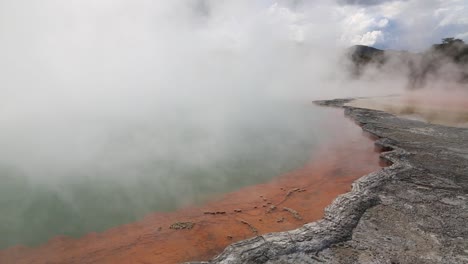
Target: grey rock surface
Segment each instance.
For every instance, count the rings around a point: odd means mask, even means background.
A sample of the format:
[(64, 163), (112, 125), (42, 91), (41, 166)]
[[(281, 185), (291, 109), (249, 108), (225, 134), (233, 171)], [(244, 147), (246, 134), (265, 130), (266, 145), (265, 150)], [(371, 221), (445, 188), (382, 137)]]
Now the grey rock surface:
[(441, 126), (397, 117), (391, 114), (380, 111), (343, 106), (349, 99), (316, 102), (318, 104), (328, 106), (343, 107), (346, 114), (357, 122), (365, 130), (378, 138), (375, 144), (385, 151), (380, 156), (393, 165), (367, 175), (354, 182), (350, 192), (340, 196), (326, 209), (324, 218), (295, 230), (264, 235), (230, 245), (225, 251), (211, 261), (198, 263), (387, 263), (392, 264), (417, 263), (468, 263), (468, 129)]

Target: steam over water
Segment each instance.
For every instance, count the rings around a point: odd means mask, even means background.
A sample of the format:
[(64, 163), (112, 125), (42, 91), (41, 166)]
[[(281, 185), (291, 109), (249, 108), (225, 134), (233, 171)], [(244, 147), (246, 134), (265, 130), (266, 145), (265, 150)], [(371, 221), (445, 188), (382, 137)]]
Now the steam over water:
[[(240, 187), (266, 181), (273, 177), (299, 167), (308, 160), (314, 147), (324, 136), (320, 136), (317, 126), (325, 116), (326, 110), (320, 110), (310, 105), (278, 103), (267, 107), (258, 104), (248, 119), (225, 115), (224, 125), (217, 131), (208, 131), (196, 115), (181, 111), (177, 120), (155, 120), (143, 122), (124, 123), (117, 121), (101, 132), (106, 135), (106, 139), (94, 145), (93, 157), (80, 163), (77, 168), (61, 168), (61, 163), (54, 167), (26, 173), (21, 166), (9, 164), (3, 159), (0, 176), (0, 220), (1, 248), (18, 244), (36, 245), (56, 235), (78, 236), (93, 231), (100, 231), (117, 225), (134, 221), (151, 212), (173, 210), (185, 205), (203, 201), (214, 195), (234, 190)], [(64, 140), (74, 142), (81, 141), (82, 133), (68, 135)], [(35, 177), (44, 177), (48, 172), (56, 174), (45, 182), (38, 181)], [(73, 158), (76, 148), (69, 148), (62, 154)]]
[[(18, 244), (37, 245), (56, 235), (78, 236), (136, 220), (151, 212), (173, 210), (182, 206), (201, 202), (215, 195), (269, 179), (299, 166), (308, 160), (317, 143), (327, 137), (327, 133), (319, 128), (326, 111), (311, 107), (311, 100), (340, 96), (378, 94), (385, 84), (368, 87), (362, 83), (352, 84), (339, 68), (341, 44), (337, 42), (341, 31), (336, 15), (341, 14), (333, 1), (317, 1), (312, 8), (300, 8), (309, 4), (299, 1), (268, 2), (191, 0), (157, 1), (136, 0), (96, 1), (36, 1), (0, 1), (0, 248)], [(392, 88), (397, 80), (392, 77)]]

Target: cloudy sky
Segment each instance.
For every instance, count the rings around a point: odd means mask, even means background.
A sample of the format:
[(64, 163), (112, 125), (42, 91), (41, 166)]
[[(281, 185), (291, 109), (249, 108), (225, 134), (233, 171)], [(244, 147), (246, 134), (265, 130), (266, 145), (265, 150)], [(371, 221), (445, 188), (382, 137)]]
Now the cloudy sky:
[(432, 43), (436, 42), (445, 37), (457, 37), (468, 41), (468, 0), (410, 0), (402, 1), (380, 0), (345, 0), (341, 8), (344, 18), (343, 23), (351, 30), (343, 33), (343, 39), (356, 43), (392, 48), (407, 48), (418, 49)]
[[(125, 0), (107, 1), (57, 1), (53, 0), (41, 1), (22, 0), (12, 1), (0, 0), (0, 40), (10, 42), (18, 37), (42, 36), (52, 33), (62, 38), (67, 35), (79, 36), (89, 34), (102, 35), (99, 30), (106, 27), (105, 33), (109, 34), (108, 27), (113, 27), (116, 32), (131, 30), (136, 34), (134, 29), (128, 27), (139, 24), (144, 26), (136, 26), (137, 30), (145, 30), (152, 26), (156, 32), (162, 32), (158, 28), (169, 25), (177, 27), (185, 23), (193, 28), (199, 26), (214, 37), (214, 41), (221, 39), (235, 46), (268, 27), (276, 27), (279, 35), (287, 31), (291, 39), (298, 42), (316, 43), (321, 41), (346, 46), (357, 44), (371, 45), (382, 48), (419, 50), (423, 49), (445, 37), (456, 37), (468, 41), (468, 0), (260, 0), (256, 1), (238, 0), (223, 0), (151, 1), (143, 0), (129, 1)], [(194, 19), (195, 15), (204, 19)], [(65, 33), (58, 34), (58, 29)], [(263, 28), (257, 26), (263, 23)]]
[(320, 8), (326, 17), (324, 26), (329, 29), (336, 28), (336, 36), (343, 45), (356, 44), (371, 45), (383, 48), (421, 50), (445, 37), (456, 37), (468, 41), (468, 0), (347, 0), (325, 1), (286, 0), (282, 1), (265, 1), (265, 3), (278, 6), (285, 6), (298, 17), (302, 17), (302, 35), (308, 32), (307, 23), (316, 24), (316, 10)]

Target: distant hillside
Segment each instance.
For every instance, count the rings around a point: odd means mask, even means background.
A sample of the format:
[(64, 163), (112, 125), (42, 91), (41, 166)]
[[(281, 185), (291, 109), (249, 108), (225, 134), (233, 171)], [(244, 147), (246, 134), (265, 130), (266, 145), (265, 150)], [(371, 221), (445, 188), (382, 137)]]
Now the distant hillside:
[(430, 51), (437, 54), (444, 56), (450, 59), (454, 62), (460, 64), (464, 64), (464, 65), (468, 64), (468, 46), (463, 40), (459, 39), (449, 38), (444, 38), (441, 44), (437, 44), (433, 45)]
[(348, 51), (348, 58), (351, 62), (351, 67), (350, 72), (358, 79), (366, 69), (372, 67), (382, 71), (389, 67), (397, 68), (408, 77), (408, 86), (411, 90), (423, 87), (429, 82), (435, 80), (449, 81), (464, 84), (468, 84), (468, 46), (463, 40), (452, 38), (442, 39), (442, 43), (433, 45), (430, 49), (421, 53), (415, 53), (404, 51), (382, 50), (367, 46), (359, 45), (351, 47)]
[(350, 48), (349, 52), (349, 56), (352, 62), (353, 62), (353, 66), (352, 71), (353, 75), (358, 76), (362, 73), (362, 71), (367, 65), (372, 64), (377, 66), (382, 65), (385, 61), (384, 50), (376, 49), (377, 48), (361, 45), (357, 45)]
[(423, 86), (432, 79), (439, 78), (461, 83), (468, 83), (468, 45), (463, 42), (463, 40), (451, 38), (443, 39), (442, 43), (433, 45), (429, 50), (423, 53), (420, 61), (410, 64), (410, 79), (412, 88), (417, 88)]
[(359, 64), (373, 62), (380, 62), (383, 58), (384, 54), (384, 50), (381, 50), (373, 47), (361, 45), (356, 45), (351, 48), (352, 50), (351, 55), (353, 60)]

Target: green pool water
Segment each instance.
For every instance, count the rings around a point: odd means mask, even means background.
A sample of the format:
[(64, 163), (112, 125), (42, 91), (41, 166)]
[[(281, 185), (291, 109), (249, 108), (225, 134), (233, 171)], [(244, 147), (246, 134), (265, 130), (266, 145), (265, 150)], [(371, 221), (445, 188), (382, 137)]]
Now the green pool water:
[[(198, 116), (185, 112), (178, 117), (161, 120), (148, 119), (121, 123), (117, 120), (100, 127), (98, 139), (80, 141), (79, 135), (87, 134), (86, 130), (77, 130), (64, 136), (60, 127), (45, 139), (40, 137), (31, 139), (36, 133), (43, 136), (41, 129), (24, 134), (21, 141), (11, 143), (16, 134), (12, 133), (2, 139), (8, 146), (9, 151), (27, 156), (23, 163), (12, 157), (0, 158), (0, 247), (5, 248), (19, 244), (35, 246), (57, 235), (78, 237), (90, 232), (99, 232), (115, 226), (138, 220), (148, 213), (159, 211), (172, 211), (187, 205), (203, 203), (209, 197), (235, 190), (241, 187), (267, 181), (278, 175), (299, 167), (310, 158), (312, 151), (327, 134), (320, 130), (320, 123), (327, 118), (330, 110), (309, 105), (278, 104), (250, 111), (248, 118), (239, 115), (221, 116), (221, 120), (201, 122)], [(62, 148), (67, 150), (55, 156), (49, 151)], [(50, 142), (57, 144), (34, 145), (30, 142)], [(94, 154), (86, 155), (88, 150)]]

